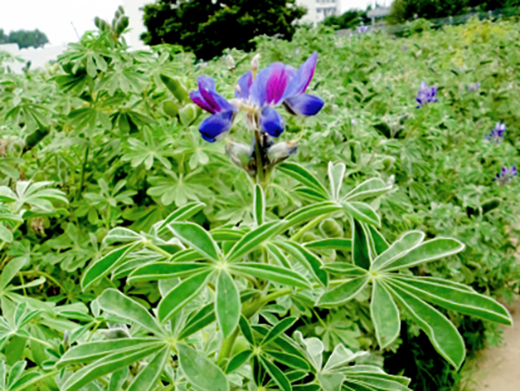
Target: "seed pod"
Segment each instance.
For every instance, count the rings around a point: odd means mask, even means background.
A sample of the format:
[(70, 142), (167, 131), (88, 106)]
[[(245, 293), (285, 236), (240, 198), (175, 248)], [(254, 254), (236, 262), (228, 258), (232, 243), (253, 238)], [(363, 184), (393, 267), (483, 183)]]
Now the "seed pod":
[(188, 99), (188, 94), (185, 88), (177, 77), (173, 78), (163, 74), (160, 75), (161, 80), (165, 85), (172, 93), (179, 102), (182, 103)]
[(129, 25), (129, 21), (128, 17), (124, 16), (125, 17), (122, 17), (118, 23), (117, 23), (115, 31), (119, 37)]
[(163, 104), (163, 111), (164, 111), (166, 115), (173, 118), (178, 116), (179, 112), (179, 106), (174, 102), (170, 100), (169, 101), (165, 101)]

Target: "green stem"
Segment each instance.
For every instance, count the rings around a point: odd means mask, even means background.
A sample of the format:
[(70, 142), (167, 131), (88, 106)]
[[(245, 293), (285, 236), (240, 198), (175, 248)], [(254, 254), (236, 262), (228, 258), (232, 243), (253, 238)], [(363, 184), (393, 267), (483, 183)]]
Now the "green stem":
[(23, 288), (22, 288), (24, 296), (27, 296), (27, 291), (26, 291), (24, 279), (22, 273), (19, 273), (20, 281), (21, 284)]
[(29, 339), (46, 346), (49, 348), (54, 349), (54, 346), (51, 344), (45, 341), (44, 341), (32, 336), (21, 335), (19, 334), (14, 334), (17, 335), (19, 337)]
[(32, 271), (20, 272), (20, 274), (27, 275), (36, 274), (40, 275), (44, 277), (48, 280), (52, 282), (63, 291), (66, 291), (64, 287), (53, 277), (47, 273), (41, 271), (35, 270), (30, 270)]
[(260, 132), (259, 131), (255, 131), (255, 155), (257, 170), (257, 182), (259, 182), (261, 186), (265, 188), (264, 166), (262, 157)]
[[(278, 298), (292, 293), (292, 288), (285, 288), (271, 293), (265, 296), (259, 298), (249, 306), (242, 309), (242, 314), (248, 319), (255, 315), (263, 306), (269, 302)], [(219, 353), (218, 360), (221, 366), (224, 364), (226, 359), (230, 357), (235, 341), (239, 334), (239, 327), (237, 327), (231, 335), (223, 342), (222, 347)]]
[(222, 347), (219, 353), (217, 361), (221, 367), (222, 367), (225, 362), (226, 359), (230, 357), (235, 341), (239, 334), (239, 327), (237, 327), (230, 336), (225, 339), (222, 345)]
[(309, 230), (313, 228), (322, 221), (326, 219), (328, 217), (328, 213), (327, 215), (323, 215), (316, 218), (308, 223), (304, 226), (289, 239), (295, 241), (296, 241), (300, 240), (303, 235)]
[(85, 150), (85, 154), (84, 159), (81, 170), (80, 185), (77, 192), (76, 196), (76, 200), (78, 200), (79, 199), (83, 189), (84, 184), (86, 167), (88, 163), (89, 150), (89, 146), (87, 146)]
[(150, 242), (146, 242), (145, 245), (152, 250), (159, 253), (163, 255), (168, 259), (173, 255), (164, 250), (158, 246)]

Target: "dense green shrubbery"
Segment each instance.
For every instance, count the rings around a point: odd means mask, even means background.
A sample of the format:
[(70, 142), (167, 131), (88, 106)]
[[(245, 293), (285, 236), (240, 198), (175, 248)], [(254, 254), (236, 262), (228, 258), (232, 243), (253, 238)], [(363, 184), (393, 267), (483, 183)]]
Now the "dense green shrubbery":
[(333, 15), (329, 16), (323, 20), (322, 25), (330, 27), (337, 29), (352, 29), (358, 26), (363, 23), (369, 24), (371, 20), (367, 16), (367, 11), (354, 10), (350, 10), (340, 15)]
[(141, 37), (146, 44), (153, 45), (165, 43), (179, 45), (192, 52), (198, 57), (206, 60), (222, 55), (225, 50), (232, 48), (249, 51), (254, 49), (253, 38), (260, 35), (278, 36), (284, 39), (291, 39), (296, 29), (295, 22), (305, 14), (305, 10), (296, 6), (294, 0), (264, 0), (260, 2), (253, 0), (239, 0), (231, 3), (219, 0), (210, 1), (202, 0), (159, 0), (153, 4), (149, 4), (144, 7), (144, 20), (147, 30)]
[[(290, 163), (281, 166), (264, 192), (226, 158), (223, 144), (203, 142), (197, 130), (202, 114), (189, 100), (185, 91), (195, 89), (197, 74), (212, 75), (220, 92), (230, 98), (238, 76), (249, 68), (251, 55), (233, 50), (234, 67), (227, 58), (195, 65), (195, 57), (168, 46), (156, 46), (153, 53), (129, 53), (109, 32), (88, 34), (64, 53), (53, 68), (24, 75), (1, 74), (0, 176), (1, 301), (0, 336), (3, 368), (10, 372), (9, 390), (32, 389), (77, 389), (94, 378), (88, 389), (116, 389), (135, 380), (132, 390), (150, 389), (159, 378), (165, 389), (226, 389), (228, 383), (237, 390), (248, 380), (252, 389), (291, 389), (318, 389), (366, 382), (405, 389), (406, 379), (377, 372), (382, 365), (391, 373), (412, 376), (414, 389), (449, 389), (458, 378), (454, 370), (463, 360), (463, 347), (450, 321), (458, 327), (470, 351), (500, 337), (493, 323), (459, 314), (463, 313), (507, 323), (507, 317), (497, 305), (461, 285), (465, 283), (481, 293), (507, 301), (513, 298), (519, 276), (512, 239), (518, 215), (518, 181), (493, 181), (498, 172), (517, 163), (518, 94), (515, 75), (519, 63), (516, 24), (475, 22), (440, 32), (425, 32), (402, 41), (371, 33), (350, 39), (322, 30), (299, 30), (292, 43), (265, 37), (256, 39), (263, 64), (281, 60), (296, 67), (314, 51), (319, 53), (318, 69), (308, 91), (325, 99), (326, 104), (319, 116), (304, 121), (288, 115), (283, 140), (298, 140), (299, 150)], [(447, 258), (417, 265), (405, 252), (422, 241), (422, 234), (410, 230), (424, 231), (425, 238), (454, 237), (467, 245), (463, 253), (457, 240), (441, 239), (434, 248)], [(437, 101), (416, 109), (415, 96), (422, 80), (438, 87)], [(384, 238), (404, 245), (405, 250), (390, 263), (372, 259), (388, 246)], [(503, 139), (485, 140), (498, 121), (508, 125)], [(230, 135), (235, 141), (249, 142), (250, 137), (238, 121)], [(471, 300), (488, 311), (457, 303)], [(401, 309), (382, 313), (381, 308), (391, 309), (395, 299)], [(432, 312), (425, 300), (445, 309)], [(321, 371), (322, 351), (329, 364)], [(252, 371), (240, 365), (251, 358)], [(227, 380), (215, 364), (228, 371)], [(399, 274), (384, 271), (405, 267)], [(354, 359), (357, 366), (343, 366)]]
[(483, 11), (495, 10), (520, 6), (520, 0), (446, 0), (442, 1), (430, 0), (395, 0), (392, 4), (391, 9), (391, 13), (388, 17), (388, 21), (393, 24), (398, 24), (418, 17), (428, 19), (437, 18), (441, 18), (460, 15), (474, 10)]

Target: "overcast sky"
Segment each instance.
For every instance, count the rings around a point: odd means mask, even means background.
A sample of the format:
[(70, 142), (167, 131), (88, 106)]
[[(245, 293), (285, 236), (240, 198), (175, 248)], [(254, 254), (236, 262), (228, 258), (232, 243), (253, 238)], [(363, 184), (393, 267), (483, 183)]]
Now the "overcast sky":
[[(39, 29), (47, 35), (51, 44), (55, 45), (78, 40), (72, 24), (81, 36), (85, 31), (94, 29), (93, 20), (95, 16), (111, 20), (118, 6), (123, 4), (123, 0), (0, 0), (0, 28), (6, 32), (22, 29), (28, 30)], [(352, 3), (352, 8), (364, 9), (373, 0), (347, 0)]]

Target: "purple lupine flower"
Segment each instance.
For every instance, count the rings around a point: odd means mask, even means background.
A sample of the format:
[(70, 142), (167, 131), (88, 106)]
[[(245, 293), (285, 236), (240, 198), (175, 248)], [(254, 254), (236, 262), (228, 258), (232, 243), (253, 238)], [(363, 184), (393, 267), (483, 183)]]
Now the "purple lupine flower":
[(285, 126), (283, 117), (273, 107), (283, 105), (289, 113), (296, 115), (311, 116), (315, 115), (322, 109), (324, 102), (321, 98), (305, 93), (313, 77), (317, 60), (316, 52), (296, 70), (292, 67), (279, 62), (272, 64), (259, 72), (255, 79), (252, 71), (246, 73), (239, 78), (235, 93), (235, 98), (232, 104), (215, 92), (213, 79), (203, 75), (199, 79), (199, 91), (192, 92), (190, 96), (195, 104), (213, 115), (202, 122), (199, 129), (204, 139), (213, 143), (230, 129), (235, 112), (238, 109), (246, 111), (248, 124), (273, 137), (281, 136)]
[(403, 45), (402, 49), (403, 51), (407, 51), (407, 45)]
[(428, 103), (433, 102), (437, 102), (438, 100), (435, 96), (437, 93), (438, 87), (436, 86), (428, 86), (426, 82), (424, 81), (422, 82), (421, 83), (420, 88), (417, 94), (416, 100), (418, 103), (417, 108), (420, 108)]
[(475, 92), (479, 90), (480, 88), (480, 84), (481, 83), (477, 82), (476, 83), (468, 85), (467, 87), (468, 91), (473, 92)]
[(496, 181), (501, 185), (505, 185), (511, 182), (511, 181), (514, 177), (518, 175), (517, 169), (517, 165), (514, 165), (509, 168), (506, 166), (503, 167), (500, 173), (495, 175), (494, 181)]
[(358, 33), (364, 34), (368, 32), (370, 28), (368, 27), (370, 26), (360, 25), (362, 26), (358, 26), (357, 29)]
[(494, 129), (484, 138), (487, 140), (493, 141), (497, 143), (498, 143), (503, 139), (506, 129), (506, 125), (503, 123), (497, 122)]
[(213, 142), (222, 137), (231, 129), (232, 123), (236, 110), (236, 108), (222, 96), (216, 92), (214, 80), (210, 77), (203, 75), (198, 78), (198, 90), (190, 93), (190, 97), (195, 104), (212, 115), (204, 120), (200, 125), (199, 130), (203, 139), (209, 142)]

